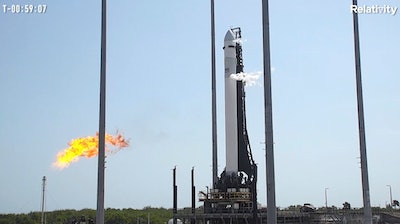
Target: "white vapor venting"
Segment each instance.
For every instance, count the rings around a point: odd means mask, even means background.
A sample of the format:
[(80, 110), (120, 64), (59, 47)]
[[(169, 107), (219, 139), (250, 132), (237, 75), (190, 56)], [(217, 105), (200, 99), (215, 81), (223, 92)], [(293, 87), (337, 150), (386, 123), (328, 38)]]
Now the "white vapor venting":
[(231, 42), (236, 43), (237, 43), (241, 45), (245, 42), (247, 42), (246, 38), (244, 41), (242, 38), (238, 38), (236, 39)]
[(244, 82), (246, 86), (253, 86), (259, 78), (262, 73), (261, 71), (257, 71), (259, 72), (249, 73), (241, 72), (236, 74), (232, 74), (231, 73), (230, 78), (235, 80), (242, 81)]

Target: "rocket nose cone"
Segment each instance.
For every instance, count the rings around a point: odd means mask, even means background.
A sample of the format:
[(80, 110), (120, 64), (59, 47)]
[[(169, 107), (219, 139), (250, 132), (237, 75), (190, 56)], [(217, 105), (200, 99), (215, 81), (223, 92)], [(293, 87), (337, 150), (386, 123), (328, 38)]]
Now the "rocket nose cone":
[(230, 29), (229, 29), (226, 34), (224, 40), (225, 41), (233, 41), (235, 39), (233, 31)]

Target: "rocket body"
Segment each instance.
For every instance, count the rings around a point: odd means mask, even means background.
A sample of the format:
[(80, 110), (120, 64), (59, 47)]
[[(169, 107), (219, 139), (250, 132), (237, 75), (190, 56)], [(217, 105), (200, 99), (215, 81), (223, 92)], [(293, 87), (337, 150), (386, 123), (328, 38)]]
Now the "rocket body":
[(230, 29), (226, 34), (224, 41), (224, 53), (225, 75), (225, 124), (226, 158), (226, 170), (227, 174), (236, 173), (238, 172), (238, 146), (237, 137), (238, 133), (237, 126), (237, 101), (235, 96), (237, 96), (236, 80), (230, 78), (231, 74), (237, 74), (236, 67), (236, 46), (234, 33)]
[(241, 169), (243, 161), (247, 159), (247, 145), (244, 139), (245, 122), (244, 121), (244, 86), (243, 81), (232, 79), (230, 75), (243, 72), (243, 68), (241, 52), (240, 30), (229, 29), (225, 36), (224, 43), (225, 84), (225, 128), (226, 150), (226, 173), (229, 175), (233, 173), (237, 174)]

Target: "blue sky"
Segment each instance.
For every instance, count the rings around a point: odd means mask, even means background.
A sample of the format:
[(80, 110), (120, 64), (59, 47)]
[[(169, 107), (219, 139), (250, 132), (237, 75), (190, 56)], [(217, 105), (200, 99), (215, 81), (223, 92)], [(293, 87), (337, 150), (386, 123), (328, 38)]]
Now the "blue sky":
[[(117, 208), (172, 207), (172, 167), (177, 166), (179, 207), (190, 206), (190, 169), (195, 166), (195, 182), (198, 190), (205, 190), (211, 181), (211, 105), (209, 1), (119, 1), (108, 1), (107, 55), (107, 132), (115, 134), (117, 130), (125, 134), (131, 143), (130, 147), (107, 158), (105, 207)], [(100, 57), (100, 16), (101, 1), (62, 0), (0, 0), (0, 4), (47, 4), (46, 14), (24, 14), (0, 13), (0, 104), (0, 176), (2, 180), (0, 191), (0, 213), (19, 213), (40, 210), (42, 176), (47, 176), (47, 210), (96, 208), (97, 159), (82, 159), (61, 171), (51, 167), (58, 152), (65, 148), (71, 139), (95, 134), (98, 128)], [(340, 207), (345, 200), (355, 207), (362, 207), (361, 177), (359, 163), (358, 133), (355, 82), (352, 17), (350, 10), (351, 1), (337, 1), (301, 0), (297, 1), (270, 1), (270, 16), (273, 110), (277, 206), (284, 207), (295, 204), (311, 203), (317, 206), (325, 206), (324, 189), (328, 188), (328, 204)], [(384, 206), (389, 200), (389, 188), (385, 185), (391, 185), (394, 199), (399, 199), (400, 185), (398, 173), (400, 125), (400, 68), (398, 63), (400, 27), (400, 15), (361, 14), (359, 20), (367, 147), (371, 201), (372, 206)], [(216, 1), (216, 30), (219, 174), (225, 166), (224, 131), (223, 38), (229, 27), (242, 27), (244, 64), (246, 72), (262, 71), (261, 1), (232, 1)], [(264, 131), (262, 78), (257, 85), (247, 88), (247, 122), (254, 158), (259, 165), (258, 201), (266, 205), (265, 178)], [(399, 0), (360, 0), (359, 5), (388, 5), (400, 7)]]

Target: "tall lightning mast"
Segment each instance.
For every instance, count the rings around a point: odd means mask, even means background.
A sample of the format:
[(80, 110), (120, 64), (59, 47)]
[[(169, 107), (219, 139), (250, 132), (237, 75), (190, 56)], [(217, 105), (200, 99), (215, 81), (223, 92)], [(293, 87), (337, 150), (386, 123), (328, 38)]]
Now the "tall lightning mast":
[(218, 169), (217, 154), (218, 156), (217, 149), (217, 123), (216, 100), (216, 82), (215, 49), (215, 30), (214, 7), (214, 0), (211, 0), (211, 69), (212, 91), (212, 162), (213, 160), (212, 169), (212, 174), (213, 186), (214, 186), (218, 179)]
[(267, 198), (267, 223), (272, 224), (277, 223), (276, 203), (275, 194), (275, 182), (274, 159), (273, 134), (272, 109), (271, 77), (270, 52), (270, 45), (269, 22), (269, 5), (268, 0), (262, 0), (262, 16), (263, 38), (263, 58), (264, 80), (264, 107), (265, 115), (265, 137), (266, 159)]
[[(362, 90), (361, 69), (360, 54), (359, 37), (358, 22), (358, 14), (353, 11), (353, 22), (354, 36), (355, 58), (356, 81), (357, 95), (357, 99), (359, 130), (360, 157), (361, 159), (361, 169), (362, 183), (363, 195), (364, 217), (364, 224), (372, 224), (372, 212), (370, 202), (369, 186), (368, 173), (367, 161), (366, 148), (365, 129), (364, 118), (363, 99)], [(357, 5), (357, 0), (353, 0), (353, 5)]]
[(100, 97), (99, 120), (99, 143), (98, 166), (98, 175), (97, 198), (96, 224), (104, 224), (104, 196), (105, 156), (105, 123), (106, 105), (105, 107), (106, 99), (106, 0), (102, 0), (101, 31), (101, 63), (100, 86)]

